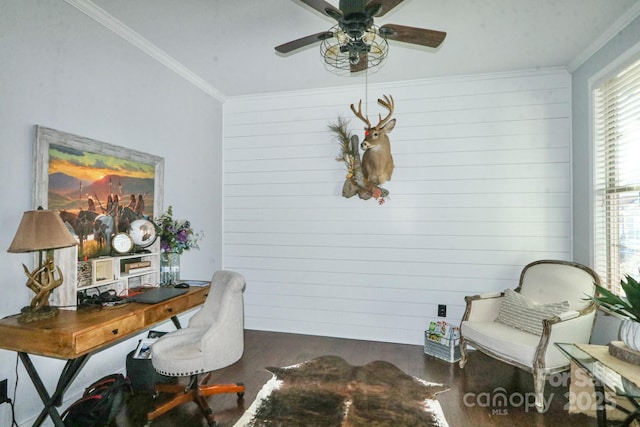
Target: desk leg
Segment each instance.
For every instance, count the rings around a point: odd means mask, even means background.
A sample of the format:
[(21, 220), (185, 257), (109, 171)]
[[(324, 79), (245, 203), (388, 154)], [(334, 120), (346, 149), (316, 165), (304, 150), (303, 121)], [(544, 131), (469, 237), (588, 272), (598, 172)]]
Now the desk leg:
[(47, 416), (50, 416), (53, 422), (56, 427), (64, 427), (64, 424), (55, 406), (61, 406), (62, 396), (88, 358), (88, 354), (75, 359), (68, 360), (61, 374), (55, 392), (50, 396), (39, 375), (27, 353), (19, 352), (19, 356), (33, 383), (41, 399), (45, 406), (34, 423), (34, 427), (39, 426), (43, 423)]
[(628, 401), (633, 405), (635, 409), (633, 412), (629, 411), (625, 411), (628, 415), (624, 421), (619, 425), (622, 427), (626, 427), (630, 425), (634, 420), (640, 420), (640, 406), (637, 401), (633, 397), (627, 396)]
[(171, 319), (176, 328), (177, 329), (181, 329), (181, 325), (179, 320), (177, 316), (172, 316)]
[(594, 378), (593, 380), (594, 382), (595, 396), (597, 401), (596, 404), (596, 409), (597, 423), (598, 427), (606, 427), (607, 424), (606, 419), (606, 399), (604, 385), (598, 379)]

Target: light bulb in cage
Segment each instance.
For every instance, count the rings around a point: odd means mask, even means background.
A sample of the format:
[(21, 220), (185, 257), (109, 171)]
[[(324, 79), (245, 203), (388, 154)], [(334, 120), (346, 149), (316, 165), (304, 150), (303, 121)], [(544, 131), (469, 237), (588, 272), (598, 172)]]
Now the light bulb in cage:
[(330, 29), (333, 37), (322, 40), (320, 49), (325, 63), (336, 69), (346, 71), (354, 72), (372, 68), (380, 65), (385, 58), (388, 52), (388, 44), (385, 38), (380, 35), (377, 27), (373, 26), (368, 30), (363, 33), (361, 37), (351, 37), (338, 25)]

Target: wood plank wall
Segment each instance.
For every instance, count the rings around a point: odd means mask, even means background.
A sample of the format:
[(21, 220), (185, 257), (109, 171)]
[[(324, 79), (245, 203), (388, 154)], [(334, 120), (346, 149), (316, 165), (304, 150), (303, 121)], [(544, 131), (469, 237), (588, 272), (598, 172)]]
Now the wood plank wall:
[(346, 171), (343, 164), (335, 160), (340, 148), (328, 128), (341, 114), (362, 138), (362, 123), (352, 116), (348, 105), (366, 97), (364, 86), (231, 98), (224, 104), (224, 223), (223, 266), (245, 274), (248, 284), (245, 296), (246, 328), (415, 344), (422, 344), (424, 327), (437, 315), (437, 304), (447, 304), (447, 321), (458, 324), (464, 310), (464, 295), (515, 287), (521, 268), (530, 261), (546, 258), (571, 260), (570, 76), (564, 71), (553, 69), (369, 85), (367, 109), (373, 123), (382, 110), (374, 101), (383, 94), (393, 94), (397, 124), (390, 136), (396, 168), (392, 180), (385, 187), (391, 192), (388, 201), (379, 207), (374, 200), (346, 199), (340, 195)]

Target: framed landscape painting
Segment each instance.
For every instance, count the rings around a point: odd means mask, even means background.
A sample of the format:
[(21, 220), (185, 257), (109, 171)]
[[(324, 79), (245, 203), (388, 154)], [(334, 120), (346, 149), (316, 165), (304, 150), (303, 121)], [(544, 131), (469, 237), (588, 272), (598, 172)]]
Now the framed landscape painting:
[(111, 237), (118, 232), (126, 232), (130, 223), (140, 218), (152, 219), (162, 212), (163, 196), (164, 158), (41, 126), (36, 126), (34, 157), (35, 178), (34, 207), (41, 206), (46, 209), (58, 211), (64, 223), (78, 241), (78, 257), (82, 259), (111, 255)]

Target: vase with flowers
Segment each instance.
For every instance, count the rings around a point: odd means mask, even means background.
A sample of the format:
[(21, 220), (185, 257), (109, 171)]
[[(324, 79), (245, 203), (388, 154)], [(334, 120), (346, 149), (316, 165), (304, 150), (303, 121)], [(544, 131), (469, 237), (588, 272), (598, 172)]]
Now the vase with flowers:
[(620, 332), (620, 338), (627, 347), (635, 351), (640, 351), (640, 283), (627, 274), (621, 281), (620, 285), (625, 294), (625, 299), (600, 286), (596, 286), (600, 295), (593, 298), (595, 302), (609, 311), (618, 314), (622, 319), (622, 324)]
[(178, 283), (180, 279), (180, 255), (185, 251), (192, 249), (198, 249), (198, 242), (202, 237), (202, 233), (195, 233), (189, 220), (174, 220), (172, 206), (169, 206), (166, 212), (154, 220), (157, 235), (160, 239), (161, 262), (160, 279), (161, 285), (170, 285)]

